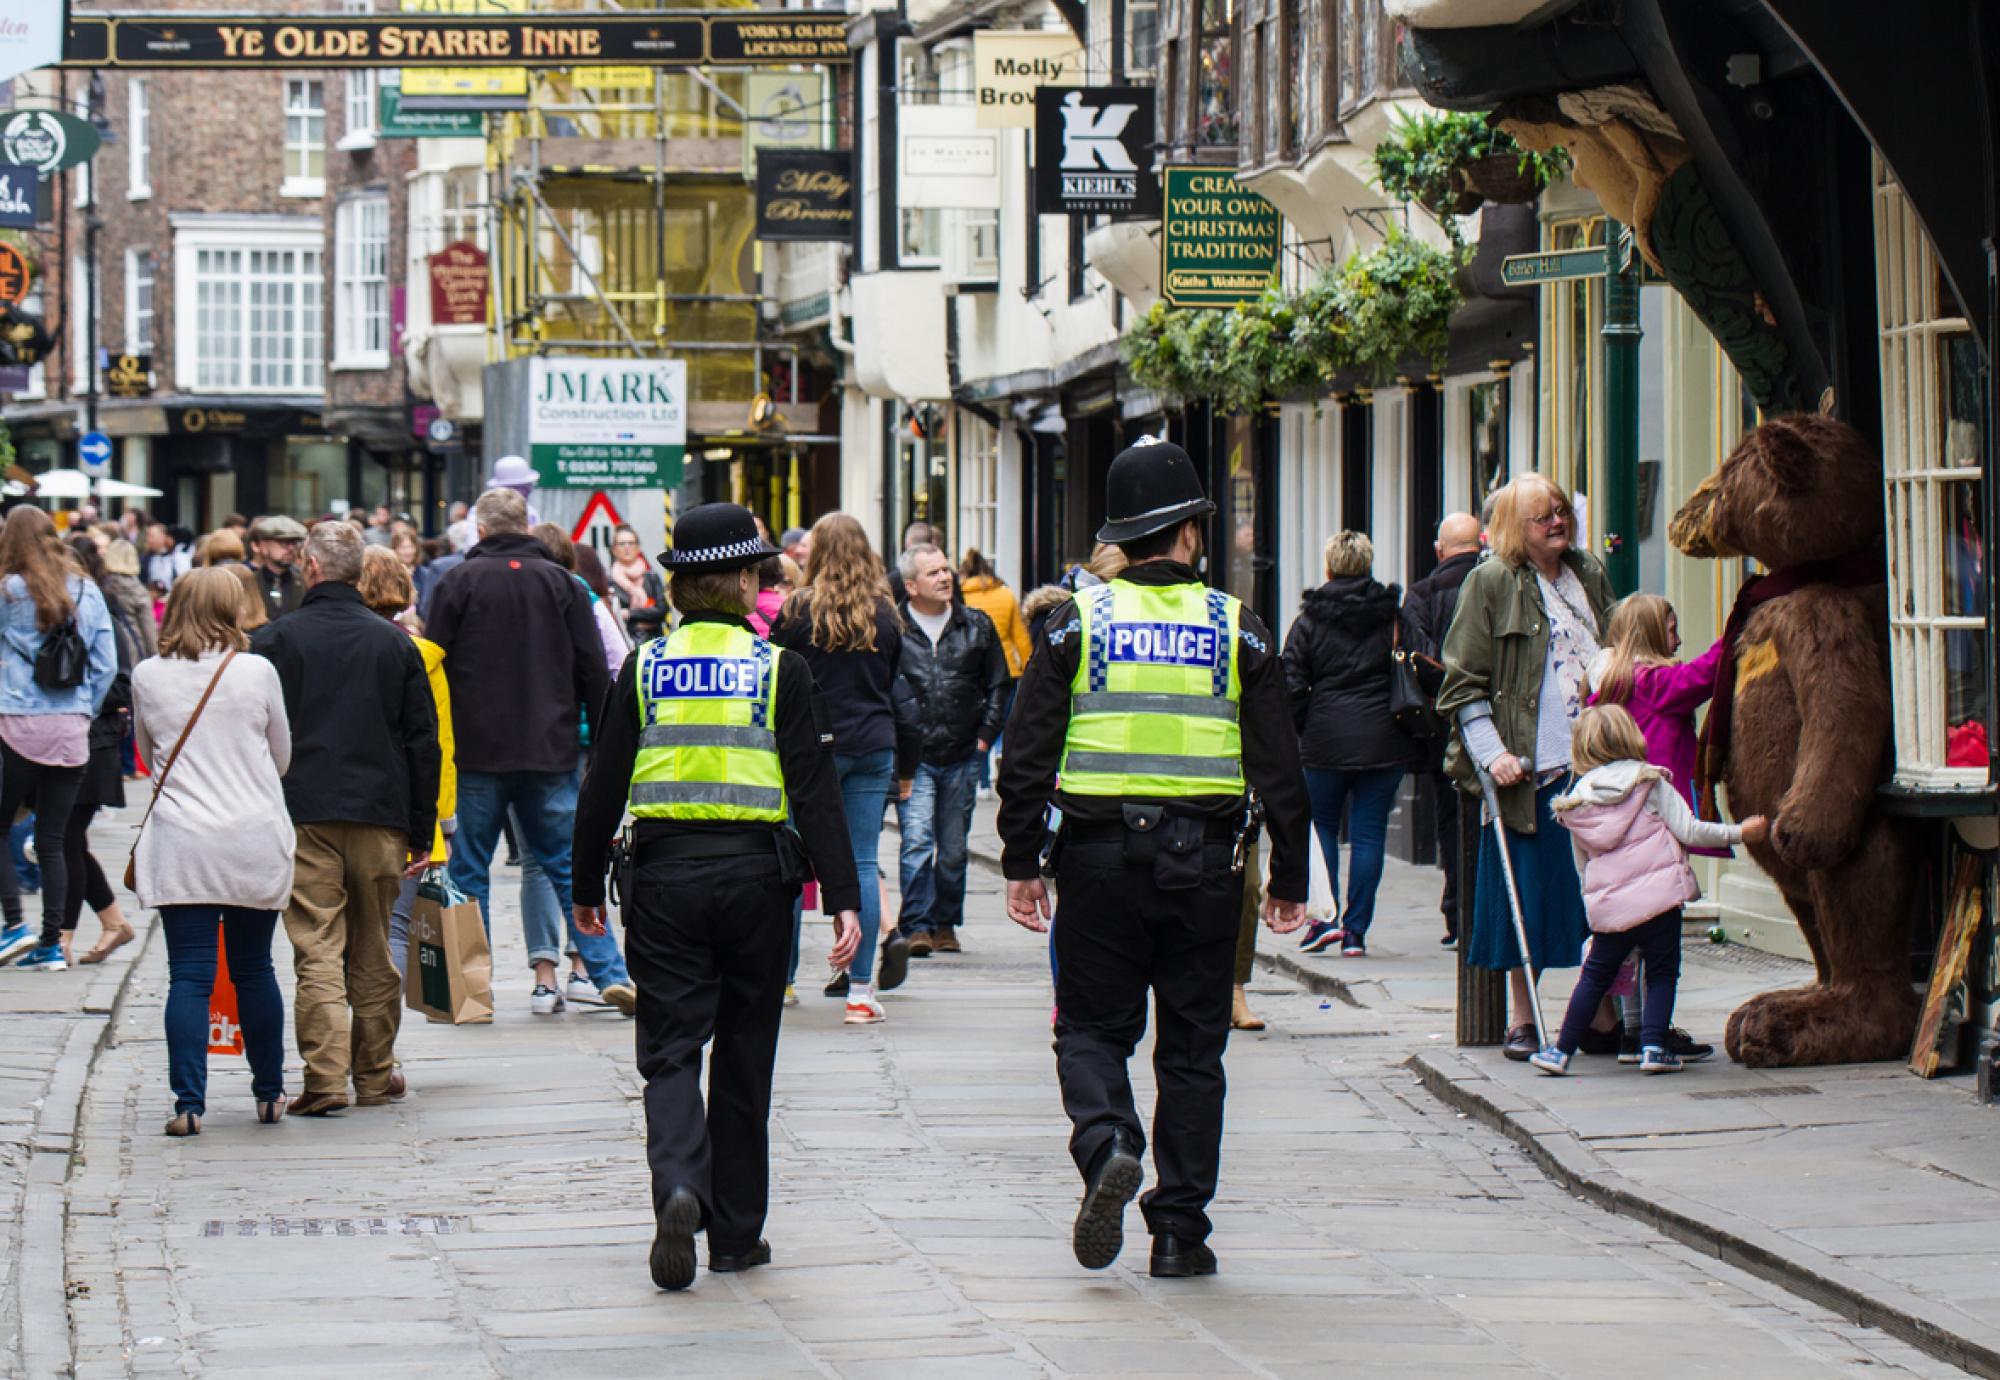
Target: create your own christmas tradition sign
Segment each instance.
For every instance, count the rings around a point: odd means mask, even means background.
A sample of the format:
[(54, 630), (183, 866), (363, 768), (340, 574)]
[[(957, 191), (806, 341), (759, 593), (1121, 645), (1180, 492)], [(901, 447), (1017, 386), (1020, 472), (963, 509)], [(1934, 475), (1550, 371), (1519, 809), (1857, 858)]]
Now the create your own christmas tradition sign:
[(1173, 307), (1226, 307), (1258, 297), (1270, 283), (1278, 267), (1281, 217), (1275, 207), (1260, 195), (1242, 186), (1231, 172), (1218, 169), (1185, 166), (1164, 168), (1164, 213), (1162, 221), (1162, 282), (1164, 299)]
[(612, 489), (673, 488), (681, 482), (686, 446), (687, 366), (685, 361), (536, 358), (529, 361), (527, 412), (529, 455), (541, 486), (555, 488)]

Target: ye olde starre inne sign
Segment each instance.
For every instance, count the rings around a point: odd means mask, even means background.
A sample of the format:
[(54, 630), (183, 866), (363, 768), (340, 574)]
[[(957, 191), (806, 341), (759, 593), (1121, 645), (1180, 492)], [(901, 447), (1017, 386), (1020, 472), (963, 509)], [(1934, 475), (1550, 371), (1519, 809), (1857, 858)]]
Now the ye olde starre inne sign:
[(1278, 265), (1281, 220), (1277, 209), (1263, 197), (1242, 186), (1231, 172), (1203, 167), (1169, 167), (1164, 170), (1165, 207), (1162, 222), (1162, 295), (1171, 307), (1226, 307), (1258, 297), (1270, 283)]
[(591, 360), (539, 357), (530, 361), (528, 410), (529, 455), (541, 486), (552, 488), (618, 489), (673, 488), (681, 481), (686, 447), (687, 364), (682, 360)]

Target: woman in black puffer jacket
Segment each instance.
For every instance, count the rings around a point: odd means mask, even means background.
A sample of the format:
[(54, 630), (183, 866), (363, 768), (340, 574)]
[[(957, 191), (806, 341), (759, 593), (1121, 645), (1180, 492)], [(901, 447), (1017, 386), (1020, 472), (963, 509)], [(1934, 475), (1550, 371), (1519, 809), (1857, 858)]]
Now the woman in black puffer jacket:
[[(1286, 636), (1282, 655), (1311, 803), (1313, 820), (1335, 897), (1340, 895), (1339, 830), (1343, 806), (1349, 807), (1351, 854), (1346, 901), (1338, 921), (1313, 921), (1300, 943), (1301, 950), (1315, 954), (1339, 944), (1347, 957), (1363, 956), (1384, 861), (1387, 823), (1404, 772), (1421, 764), (1423, 746), (1402, 732), (1390, 714), (1391, 649), (1401, 615), (1399, 587), (1379, 584), (1371, 576), (1373, 545), (1365, 534), (1342, 531), (1326, 545), (1327, 583), (1305, 594), (1302, 610)], [(1417, 645), (1407, 624), (1402, 625), (1402, 644)]]

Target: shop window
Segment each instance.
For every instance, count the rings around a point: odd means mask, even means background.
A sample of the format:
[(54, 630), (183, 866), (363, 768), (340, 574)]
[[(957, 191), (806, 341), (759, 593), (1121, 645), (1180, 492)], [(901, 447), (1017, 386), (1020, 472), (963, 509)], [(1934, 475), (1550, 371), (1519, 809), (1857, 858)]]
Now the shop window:
[(325, 127), (324, 83), (316, 78), (288, 78), (285, 82), (285, 108), (284, 182), (279, 193), (285, 196), (318, 197), (324, 194)]
[(386, 195), (368, 195), (341, 202), (336, 214), (336, 230), (335, 367), (386, 369), (389, 359), (388, 262), (389, 244), (389, 204)]
[(1940, 273), (1938, 262), (1902, 190), (1878, 160), (1875, 211), (1891, 649), (1898, 781), (1907, 786), (1975, 786), (1988, 781), (1991, 668), (1987, 635), (1984, 445), (1979, 358), (1964, 311)]
[(154, 347), (154, 321), (155, 261), (151, 250), (128, 249), (126, 253), (125, 278), (126, 304), (126, 352), (136, 354), (151, 352)]
[(1238, 139), (1238, 114), (1236, 102), (1236, 43), (1235, 0), (1197, 0), (1199, 20), (1198, 60), (1199, 78), (1196, 142), (1203, 145), (1234, 145)]
[(218, 230), (197, 237), (184, 231), (177, 234), (177, 333), (176, 372), (183, 385), (205, 391), (314, 392), (323, 387), (323, 268), (317, 227), (296, 243), (238, 247), (249, 233)]
[(1487, 500), (1509, 481), (1508, 454), (1507, 384), (1504, 379), (1472, 384), (1467, 391), (1468, 447), (1471, 469), (1469, 508), (1475, 515), (1482, 514)]

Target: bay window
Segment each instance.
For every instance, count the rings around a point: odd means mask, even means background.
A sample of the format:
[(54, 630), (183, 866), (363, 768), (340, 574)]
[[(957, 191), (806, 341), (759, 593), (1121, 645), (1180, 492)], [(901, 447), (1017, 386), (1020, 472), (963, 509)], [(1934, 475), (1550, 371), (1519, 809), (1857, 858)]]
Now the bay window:
[(317, 218), (287, 218), (282, 228), (263, 218), (189, 215), (175, 217), (175, 374), (178, 388), (206, 392), (307, 393), (323, 387), (322, 228)]

